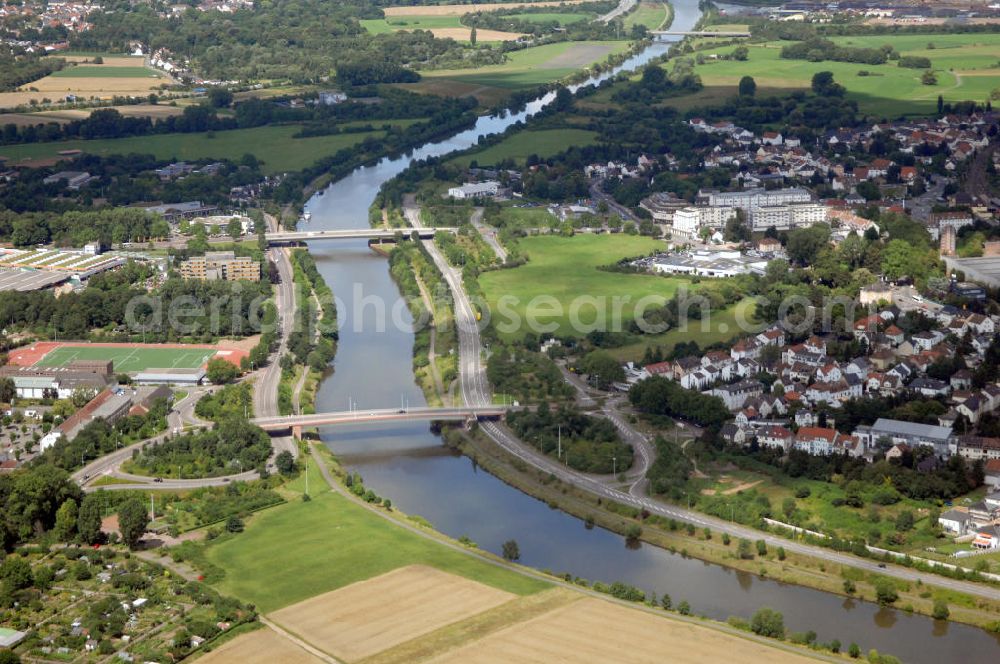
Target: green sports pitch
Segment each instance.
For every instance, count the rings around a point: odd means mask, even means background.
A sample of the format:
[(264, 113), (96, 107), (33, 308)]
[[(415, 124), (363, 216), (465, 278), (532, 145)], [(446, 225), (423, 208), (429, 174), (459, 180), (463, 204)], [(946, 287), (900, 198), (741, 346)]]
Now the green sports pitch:
[(112, 360), (115, 373), (133, 373), (153, 369), (194, 369), (202, 366), (216, 354), (216, 350), (208, 348), (195, 348), (189, 349), (169, 348), (88, 346), (59, 346), (48, 353), (35, 365), (43, 367), (61, 367), (77, 360)]

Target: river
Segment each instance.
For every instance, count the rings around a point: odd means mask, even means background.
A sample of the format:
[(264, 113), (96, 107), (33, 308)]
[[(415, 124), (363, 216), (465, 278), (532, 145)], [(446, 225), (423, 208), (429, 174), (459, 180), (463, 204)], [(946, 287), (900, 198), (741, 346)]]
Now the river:
[[(821, 641), (857, 642), (865, 651), (871, 647), (915, 663), (990, 662), (1000, 659), (1000, 639), (982, 630), (892, 610), (686, 558), (649, 545), (628, 549), (622, 537), (601, 529), (587, 529), (581, 520), (554, 509), (487, 474), (466, 458), (447, 450), (423, 423), (328, 428), (321, 433), (323, 441), (378, 494), (388, 497), (405, 512), (422, 516), (451, 537), (468, 536), (485, 549), (498, 553), (504, 540), (516, 539), (525, 565), (607, 582), (620, 580), (661, 595), (669, 592), (675, 604), (686, 599), (696, 613), (723, 620), (733, 615), (748, 618), (758, 607), (769, 606), (782, 612), (790, 631), (816, 631)], [(337, 296), (340, 342), (331, 377), (324, 381), (317, 396), (317, 410), (344, 410), (354, 405), (362, 409), (426, 404), (411, 372), (413, 335), (391, 319), (410, 320), (384, 259), (370, 250), (365, 241), (340, 241), (309, 244), (320, 271)], [(414, 160), (474, 146), (480, 136), (499, 132), (543, 108), (552, 94), (530, 103), (523, 112), (480, 118), (475, 127), (443, 141), (428, 144), (401, 158), (386, 158), (372, 166), (360, 168), (313, 197), (306, 206), (312, 214), (310, 230), (365, 228), (369, 207), (382, 183), (399, 174)], [(673, 30), (691, 30), (700, 16), (696, 0), (676, 0)], [(666, 51), (667, 44), (657, 42), (613, 71), (634, 69)]]

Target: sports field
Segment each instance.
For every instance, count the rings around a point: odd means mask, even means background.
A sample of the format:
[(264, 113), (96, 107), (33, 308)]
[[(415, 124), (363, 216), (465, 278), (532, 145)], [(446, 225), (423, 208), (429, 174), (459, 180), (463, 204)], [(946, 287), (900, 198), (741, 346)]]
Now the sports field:
[[(556, 323), (556, 335), (584, 336), (590, 329), (578, 330), (571, 323), (572, 310), (583, 325), (613, 329), (618, 310), (623, 328), (632, 318), (636, 303), (648, 297), (651, 303), (660, 304), (674, 294), (684, 279), (599, 271), (598, 267), (614, 263), (622, 258), (646, 255), (666, 246), (663, 241), (641, 236), (580, 234), (574, 237), (537, 236), (520, 239), (519, 246), (530, 257), (527, 263), (516, 268), (483, 273), (479, 280), (493, 315), (493, 323), (503, 338), (518, 338), (530, 331), (526, 321), (529, 314), (542, 324)], [(505, 312), (510, 311), (520, 319), (520, 326), (506, 325), (511, 319)]]
[(189, 349), (165, 347), (119, 346), (60, 345), (47, 353), (36, 365), (43, 367), (63, 367), (76, 360), (113, 360), (114, 371), (122, 373), (133, 373), (155, 368), (195, 369), (201, 367), (217, 354), (217, 348), (193, 348)]
[(515, 595), (426, 566), (412, 565), (311, 598), (270, 614), (269, 618), (282, 627), (300, 636), (319, 649), (345, 661), (356, 661), (513, 600)]
[[(209, 158), (226, 158), (238, 161), (245, 153), (252, 153), (263, 162), (263, 170), (268, 173), (300, 170), (315, 163), (319, 158), (334, 154), (339, 150), (359, 143), (369, 137), (379, 138), (384, 135), (384, 131), (349, 133), (301, 138), (293, 138), (300, 128), (296, 125), (280, 125), (206, 133), (165, 134), (114, 139), (80, 140), (14, 145), (0, 147), (0, 156), (6, 157), (9, 162), (30, 166), (32, 161), (48, 159), (58, 156), (59, 151), (79, 149), (90, 154), (102, 155), (115, 154), (152, 154), (159, 159), (193, 160)], [(404, 126), (419, 120), (395, 120), (392, 125)]]
[(588, 0), (544, 0), (539, 2), (515, 2), (466, 4), (406, 6), (388, 7), (384, 9), (384, 14), (388, 17), (397, 17), (418, 15), (449, 16), (460, 16), (474, 11), (483, 12), (522, 7), (557, 7), (564, 5), (580, 4)]
[(593, 145), (596, 141), (596, 133), (588, 130), (566, 128), (562, 129), (517, 132), (499, 143), (479, 151), (457, 157), (450, 161), (467, 166), (473, 159), (481, 166), (496, 165), (505, 159), (512, 159), (519, 164), (523, 164), (528, 155), (536, 155), (544, 159), (559, 153), (573, 146), (582, 147)]

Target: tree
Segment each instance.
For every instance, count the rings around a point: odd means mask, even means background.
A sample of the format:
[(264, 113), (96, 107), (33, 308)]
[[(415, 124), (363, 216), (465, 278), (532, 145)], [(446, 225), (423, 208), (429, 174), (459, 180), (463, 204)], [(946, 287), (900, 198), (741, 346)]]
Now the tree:
[(843, 86), (835, 82), (833, 73), (829, 71), (821, 71), (813, 75), (811, 85), (813, 92), (820, 96), (841, 97), (845, 94), (846, 90)]
[(756, 95), (757, 85), (754, 78), (750, 76), (743, 76), (739, 82), (739, 96), (752, 97)]
[(295, 469), (295, 460), (293, 456), (289, 451), (285, 450), (278, 454), (275, 459), (275, 464), (279, 472), (284, 475), (289, 475), (293, 473)]
[(13, 555), (6, 558), (0, 566), (0, 579), (3, 583), (4, 590), (8, 592), (19, 590), (30, 587), (33, 583), (33, 578), (31, 566), (23, 557)]
[(477, 43), (477, 30), (475, 26), (472, 26), (470, 33), (470, 42), (474, 47)]
[(812, 263), (821, 249), (829, 244), (830, 228), (822, 223), (808, 228), (795, 229), (789, 233), (786, 249), (790, 258), (797, 263), (807, 265)]
[(516, 561), (520, 559), (519, 547), (517, 541), (512, 539), (504, 542), (502, 546), (502, 555), (505, 560), (512, 562)]
[(690, 615), (691, 611), (690, 604), (686, 600), (682, 600), (678, 606), (678, 612), (682, 615)]
[(934, 602), (932, 615), (935, 620), (946, 620), (950, 615), (950, 611), (947, 602), (943, 599), (936, 599)]
[(239, 372), (238, 368), (230, 362), (222, 358), (212, 358), (207, 364), (206, 371), (206, 375), (210, 382), (217, 385), (228, 383), (235, 379)]
[(876, 598), (879, 604), (883, 606), (888, 606), (894, 603), (898, 600), (898, 592), (894, 584), (890, 579), (884, 578), (879, 578), (875, 584)]
[(856, 659), (860, 657), (860, 648), (857, 644), (852, 642), (849, 646), (848, 653), (850, 657)]
[(54, 531), (56, 536), (60, 541), (68, 542), (75, 536), (77, 529), (78, 508), (76, 501), (72, 499), (67, 499), (60, 507), (57, 511)]
[(77, 519), (77, 530), (83, 542), (87, 544), (92, 544), (98, 542), (101, 536), (101, 508), (100, 499), (97, 494), (89, 494), (84, 497), (80, 507)]
[(669, 594), (664, 593), (660, 601), (661, 605), (664, 610), (671, 610), (672, 606), (672, 600)]
[(3, 648), (5, 649), (0, 649), (0, 664), (20, 664), (21, 662), (20, 657), (16, 653), (9, 649)]
[(230, 219), (227, 225), (227, 233), (235, 242), (243, 235), (243, 226), (241, 221), (237, 216)]
[(221, 87), (212, 87), (208, 93), (208, 98), (211, 105), (216, 108), (224, 108), (230, 106), (233, 100), (233, 93), (228, 89)]
[(767, 547), (766, 542), (762, 539), (760, 539), (755, 542), (758, 556), (766, 556), (767, 552)]
[(16, 395), (16, 389), (13, 380), (7, 377), (0, 379), (0, 403), (12, 403)]
[(783, 615), (779, 612), (767, 607), (762, 607), (753, 614), (751, 621), (751, 630), (756, 634), (771, 638), (780, 639), (784, 637), (785, 633), (785, 629), (783, 621)]
[(747, 61), (749, 58), (749, 48), (744, 45), (740, 45), (732, 51), (732, 59), (738, 61)]
[(615, 382), (622, 382), (625, 378), (624, 370), (619, 362), (607, 352), (601, 351), (592, 351), (582, 358), (579, 367), (582, 372), (594, 378), (596, 385), (599, 389), (608, 389)]
[(942, 95), (939, 95), (937, 101), (937, 111), (939, 116), (943, 115), (944, 107), (944, 100)]
[(928, 86), (933, 86), (937, 85), (938, 81), (937, 77), (932, 70), (926, 70), (921, 77), (921, 84)]
[(226, 530), (231, 533), (241, 533), (244, 529), (244, 522), (237, 515), (232, 515), (227, 519), (226, 524)]
[(753, 557), (752, 549), (751, 544), (749, 540), (744, 538), (739, 540), (737, 552), (740, 559), (752, 559)]
[(146, 531), (149, 521), (149, 516), (144, 502), (141, 498), (135, 497), (128, 500), (118, 510), (119, 528), (124, 543), (131, 548), (135, 547), (139, 540)]

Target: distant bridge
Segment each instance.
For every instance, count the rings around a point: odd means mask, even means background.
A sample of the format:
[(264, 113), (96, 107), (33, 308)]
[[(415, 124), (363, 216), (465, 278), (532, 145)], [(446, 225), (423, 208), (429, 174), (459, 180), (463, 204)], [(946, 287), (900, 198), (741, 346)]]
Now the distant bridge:
[[(398, 232), (405, 237), (410, 237), (415, 230), (411, 228), (389, 229), (378, 229), (370, 228), (367, 229), (296, 231), (266, 232), (265, 238), (269, 245), (276, 245), (321, 240), (354, 239), (369, 239), (390, 240), (395, 238)], [(456, 233), (458, 229), (453, 227), (444, 228), (426, 228), (415, 231), (424, 239), (433, 238), (437, 232)]]
[(494, 419), (503, 416), (510, 408), (499, 406), (481, 406), (477, 407), (464, 406), (460, 407), (420, 407), (416, 408), (357, 410), (285, 416), (261, 417), (251, 419), (252, 423), (267, 431), (278, 431), (306, 427), (372, 422), (412, 421), (463, 421), (471, 419)]
[(750, 37), (751, 33), (747, 31), (674, 31), (666, 30), (668, 31), (652, 31), (650, 34), (668, 36), (684, 36), (707, 37)]

